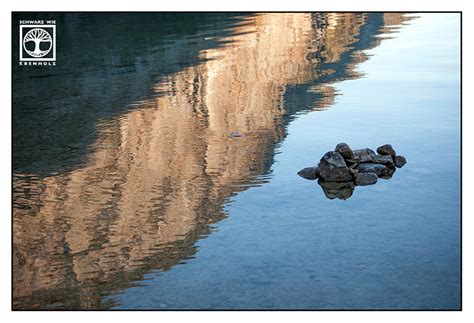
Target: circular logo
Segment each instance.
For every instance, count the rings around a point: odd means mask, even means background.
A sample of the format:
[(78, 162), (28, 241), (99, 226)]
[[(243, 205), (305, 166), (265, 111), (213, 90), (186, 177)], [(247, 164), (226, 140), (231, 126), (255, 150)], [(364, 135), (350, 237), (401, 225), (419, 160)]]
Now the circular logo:
[[(49, 53), (52, 47), (52, 39), (50, 34), (41, 28), (36, 28), (31, 30), (26, 33), (23, 39), (23, 47), (26, 52), (32, 57), (38, 58), (43, 57)], [(33, 41), (34, 48), (30, 43), (27, 48), (26, 44)]]

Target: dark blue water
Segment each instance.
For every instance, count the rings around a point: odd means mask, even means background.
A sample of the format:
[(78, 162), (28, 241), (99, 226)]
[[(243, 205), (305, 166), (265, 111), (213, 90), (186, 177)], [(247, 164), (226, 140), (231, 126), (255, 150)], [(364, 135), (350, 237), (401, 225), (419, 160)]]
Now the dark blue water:
[[(460, 305), (460, 88), (459, 15), (425, 14), (404, 27), (393, 39), (386, 40), (378, 47), (369, 51), (370, 59), (357, 68), (365, 76), (360, 79), (342, 82), (335, 85), (339, 95), (331, 109), (301, 115), (288, 127), (288, 136), (277, 149), (270, 182), (238, 194), (226, 207), (229, 218), (218, 223), (210, 236), (197, 242), (198, 251), (194, 257), (167, 271), (147, 274), (145, 282), (113, 297), (119, 304), (116, 308), (149, 308), (296, 309), (458, 309)], [(306, 166), (315, 165), (322, 154), (333, 149), (337, 142), (346, 142), (355, 148), (374, 147), (390, 142), (398, 152), (406, 156), (409, 162), (388, 181), (379, 181), (376, 185), (357, 188), (349, 200), (327, 200), (318, 185), (295, 176), (296, 171)]]
[[(55, 14), (48, 15), (58, 21), (58, 64), (54, 70), (14, 68), (13, 115), (13, 296), (15, 309), (460, 309), (460, 15), (454, 14), (341, 13), (220, 15), (216, 14)], [(355, 149), (390, 144), (409, 161), (388, 180), (379, 179), (376, 185), (356, 187), (350, 199), (327, 199), (317, 181), (307, 181), (295, 174), (302, 168), (316, 165), (323, 154), (333, 149), (341, 141)]]

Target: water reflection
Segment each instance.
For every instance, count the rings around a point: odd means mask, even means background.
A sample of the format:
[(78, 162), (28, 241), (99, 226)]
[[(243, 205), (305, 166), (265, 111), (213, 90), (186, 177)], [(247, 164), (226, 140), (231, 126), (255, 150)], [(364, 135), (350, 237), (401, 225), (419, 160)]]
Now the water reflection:
[(353, 193), (355, 188), (355, 184), (351, 181), (347, 182), (330, 182), (318, 180), (318, 183), (321, 187), (326, 197), (330, 199), (336, 199), (334, 198), (345, 200), (351, 197)]
[[(317, 182), (321, 187), (324, 194), (328, 199), (336, 199), (346, 200), (352, 196), (357, 185), (355, 181), (340, 182), (336, 182), (324, 181), (320, 179)], [(386, 180), (390, 179), (397, 170), (394, 168), (388, 168), (387, 173), (379, 178)]]
[[(329, 108), (336, 94), (329, 83), (360, 76), (353, 68), (367, 58), (361, 51), (377, 45), (382, 39), (375, 37), (394, 24), (398, 25), (406, 19), (402, 14), (261, 14), (235, 18), (225, 35), (188, 35), (185, 43), (168, 41), (163, 44), (147, 39), (146, 43), (155, 50), (175, 53), (152, 61), (164, 69), (178, 51), (184, 57), (178, 70), (162, 74), (157, 83), (147, 73), (155, 67), (135, 61), (117, 64), (112, 70), (124, 76), (110, 76), (111, 97), (104, 94), (98, 102), (121, 102), (125, 105), (129, 98), (121, 96), (118, 101), (111, 99), (113, 95), (136, 85), (126, 80), (129, 74), (149, 91), (133, 101), (132, 108), (118, 113), (93, 113), (95, 101), (79, 96), (57, 98), (54, 93), (45, 101), (51, 106), (46, 118), (53, 118), (64, 105), (82, 103), (81, 121), (94, 124), (94, 133), (86, 134), (81, 130), (63, 135), (75, 137), (67, 150), (63, 141), (33, 148), (35, 135), (42, 139), (47, 133), (67, 131), (75, 122), (47, 123), (47, 129), (26, 130), (20, 123), (33, 124), (35, 120), (24, 111), (35, 104), (33, 99), (14, 93), (15, 104), (24, 108), (20, 114), (16, 111), (14, 132), (13, 221), (14, 242), (13, 251), (14, 308), (69, 308), (76, 309), (107, 308), (114, 304), (101, 302), (103, 296), (130, 286), (150, 270), (166, 270), (189, 259), (196, 251), (193, 243), (211, 232), (210, 225), (226, 217), (223, 208), (233, 195), (250, 187), (264, 184), (270, 177), (275, 149), (285, 136), (285, 126), (300, 112)], [(74, 81), (86, 84), (85, 93), (106, 92), (107, 88), (97, 89), (92, 75), (86, 73)], [(73, 76), (57, 75), (69, 91), (80, 91), (70, 88)], [(102, 20), (85, 16), (83, 23), (91, 29)], [(202, 39), (218, 37), (214, 46), (202, 47)], [(96, 55), (105, 55), (105, 49), (98, 48)], [(211, 27), (220, 30), (219, 23), (211, 23)], [(45, 149), (48, 159), (39, 156)]]

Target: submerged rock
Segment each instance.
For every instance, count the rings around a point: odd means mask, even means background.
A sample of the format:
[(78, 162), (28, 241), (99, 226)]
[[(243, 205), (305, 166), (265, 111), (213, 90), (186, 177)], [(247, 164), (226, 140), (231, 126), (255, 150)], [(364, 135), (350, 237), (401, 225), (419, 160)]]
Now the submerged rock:
[(390, 144), (386, 144), (377, 148), (377, 152), (381, 155), (386, 155), (395, 156), (396, 154), (395, 150), (393, 148)]
[(356, 185), (362, 186), (375, 184), (378, 180), (378, 176), (376, 174), (372, 173), (368, 172), (370, 173), (360, 173), (356, 174), (355, 179), (355, 181)]
[(236, 138), (245, 137), (245, 135), (239, 132), (235, 131), (234, 131), (230, 133), (229, 136), (231, 138)]
[(354, 154), (351, 148), (345, 143), (340, 143), (336, 145), (335, 152), (337, 152), (345, 159), (349, 159), (353, 157), (354, 155)]
[(347, 182), (335, 182), (323, 181), (318, 179), (318, 184), (321, 186), (326, 197), (330, 199), (334, 199), (336, 198), (345, 200), (351, 197), (355, 188), (355, 184), (351, 181)]
[(315, 167), (306, 167), (298, 172), (297, 174), (302, 177), (309, 180), (314, 180), (318, 178), (317, 169), (319, 168)]
[(352, 179), (351, 175), (344, 159), (338, 152), (332, 151), (328, 152), (322, 157), (318, 166), (318, 173), (319, 177), (326, 181), (333, 182), (346, 182)]
[(398, 156), (395, 156), (394, 161), (395, 161), (395, 165), (397, 168), (401, 168), (405, 165), (407, 161), (405, 157), (400, 155), (396, 155)]
[(365, 164), (360, 164), (357, 168), (360, 174), (361, 173), (373, 173), (377, 175), (379, 177), (386, 175), (388, 172), (388, 168), (385, 166), (380, 164), (364, 163)]

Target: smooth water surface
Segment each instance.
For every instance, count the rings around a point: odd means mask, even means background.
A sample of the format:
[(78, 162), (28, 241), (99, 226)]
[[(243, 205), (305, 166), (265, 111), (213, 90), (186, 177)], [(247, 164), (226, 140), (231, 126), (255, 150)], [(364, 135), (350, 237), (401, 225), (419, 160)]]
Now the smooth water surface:
[[(335, 14), (274, 13), (245, 15), (115, 15), (59, 15), (58, 38), (72, 42), (58, 49), (58, 66), (52, 70), (14, 68), (13, 119), (14, 191), (13, 230), (14, 308), (125, 309), (460, 309), (460, 19), (458, 14)], [(300, 178), (296, 171), (316, 164), (325, 152), (333, 149), (338, 142), (346, 142), (354, 148), (375, 147), (390, 142), (409, 162), (388, 181), (381, 180), (374, 186), (357, 187), (349, 200), (328, 200), (317, 183)], [(27, 91), (33, 84), (50, 95), (37, 97)], [(78, 50), (76, 42), (86, 42), (90, 48)], [(101, 26), (102, 35), (94, 37), (95, 26)], [(123, 29), (125, 23), (135, 28)]]

